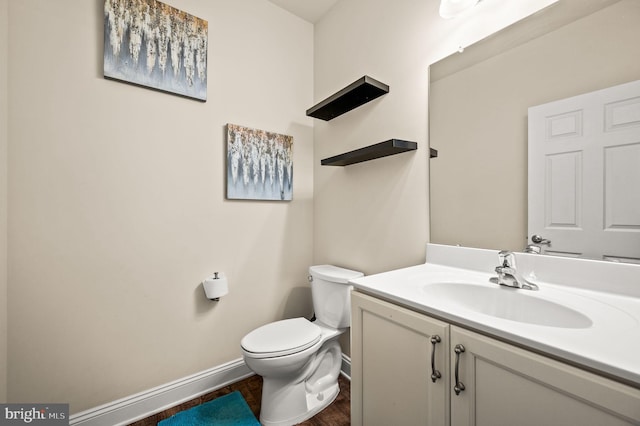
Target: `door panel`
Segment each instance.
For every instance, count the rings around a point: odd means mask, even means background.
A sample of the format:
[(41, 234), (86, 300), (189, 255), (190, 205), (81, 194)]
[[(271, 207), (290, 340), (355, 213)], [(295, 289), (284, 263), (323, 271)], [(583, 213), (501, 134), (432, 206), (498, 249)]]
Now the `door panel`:
[(529, 108), (529, 236), (537, 234), (551, 241), (550, 246), (542, 245), (543, 253), (635, 262), (640, 262), (640, 166), (640, 80), (610, 88)]

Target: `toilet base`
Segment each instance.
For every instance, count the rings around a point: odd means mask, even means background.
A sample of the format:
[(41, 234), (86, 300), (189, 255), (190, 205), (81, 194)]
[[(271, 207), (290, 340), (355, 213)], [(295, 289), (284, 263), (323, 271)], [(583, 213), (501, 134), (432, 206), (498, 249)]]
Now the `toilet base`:
[(336, 337), (325, 342), (309, 361), (302, 370), (291, 375), (263, 376), (262, 400), (260, 418), (262, 425), (269, 426), (292, 426), (310, 418), (325, 408), (334, 401), (339, 392), (338, 378), (341, 366), (341, 349)]
[(302, 422), (314, 416), (332, 403), (336, 398), (339, 393), (339, 385), (336, 383), (325, 390), (316, 394), (306, 394), (306, 403), (309, 410), (302, 414), (285, 420), (278, 420), (274, 421), (264, 418), (261, 412), (260, 423), (264, 426), (291, 426)]

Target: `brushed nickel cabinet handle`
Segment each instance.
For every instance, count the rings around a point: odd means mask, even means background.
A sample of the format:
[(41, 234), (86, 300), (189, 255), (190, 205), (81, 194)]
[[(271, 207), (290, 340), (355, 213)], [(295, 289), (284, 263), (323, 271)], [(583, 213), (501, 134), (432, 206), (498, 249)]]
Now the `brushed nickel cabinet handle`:
[(454, 347), (454, 351), (456, 355), (455, 366), (455, 383), (454, 390), (457, 396), (461, 392), (465, 390), (465, 386), (459, 379), (459, 368), (460, 354), (465, 352), (465, 348), (462, 344), (458, 344)]
[(434, 383), (439, 379), (441, 378), (441, 374), (435, 367), (435, 360), (436, 344), (441, 342), (441, 338), (437, 335), (433, 335), (430, 340), (432, 344), (431, 363), (432, 374), (431, 375), (432, 382)]

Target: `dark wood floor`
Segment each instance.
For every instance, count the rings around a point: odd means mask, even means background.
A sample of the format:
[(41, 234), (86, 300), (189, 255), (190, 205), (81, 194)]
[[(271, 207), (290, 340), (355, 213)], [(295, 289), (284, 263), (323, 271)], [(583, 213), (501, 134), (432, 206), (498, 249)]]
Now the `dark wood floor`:
[[(221, 396), (228, 394), (237, 390), (241, 392), (257, 419), (259, 419), (260, 406), (261, 402), (262, 378), (256, 375), (213, 392), (209, 393), (167, 410), (131, 424), (128, 426), (156, 426), (158, 422), (170, 417), (178, 412), (188, 409)], [(340, 392), (335, 401), (329, 406), (312, 418), (300, 424), (304, 426), (339, 426), (350, 425), (350, 381), (341, 375), (339, 379)]]

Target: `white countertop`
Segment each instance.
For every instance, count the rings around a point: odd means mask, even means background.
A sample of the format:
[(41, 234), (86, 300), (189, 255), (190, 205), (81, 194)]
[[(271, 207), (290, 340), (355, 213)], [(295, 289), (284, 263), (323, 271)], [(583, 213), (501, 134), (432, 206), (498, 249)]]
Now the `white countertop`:
[[(604, 264), (605, 275), (616, 282), (610, 286), (614, 291), (603, 291), (603, 286), (594, 285), (595, 277), (606, 284), (607, 279), (597, 277), (598, 272), (588, 271), (591, 283), (584, 288), (571, 284), (535, 280), (539, 287), (539, 291), (505, 288), (505, 291), (526, 292), (526, 296), (544, 299), (567, 307), (582, 313), (592, 320), (591, 326), (583, 328), (564, 328), (509, 320), (481, 313), (435, 294), (429, 294), (428, 285), (436, 283), (473, 283), (482, 286), (497, 287), (488, 279), (495, 276), (493, 269), (477, 259), (497, 259), (497, 251), (459, 248), (445, 246), (427, 245), (427, 259), (433, 252), (435, 261), (449, 264), (428, 263), (364, 277), (349, 281), (355, 288), (450, 322), (535, 350), (620, 380), (640, 389), (640, 299), (637, 295), (640, 285), (640, 267), (622, 265), (618, 268), (608, 262), (578, 263), (580, 269), (597, 268)], [(541, 256), (534, 259), (536, 276), (546, 278), (550, 276), (544, 261), (547, 256), (518, 254), (520, 260), (527, 263), (527, 256)], [(462, 255), (458, 260), (452, 261), (451, 250)], [(622, 272), (621, 276), (611, 276), (611, 267)], [(467, 262), (471, 269), (459, 267)], [(443, 254), (446, 261), (440, 262)]]

